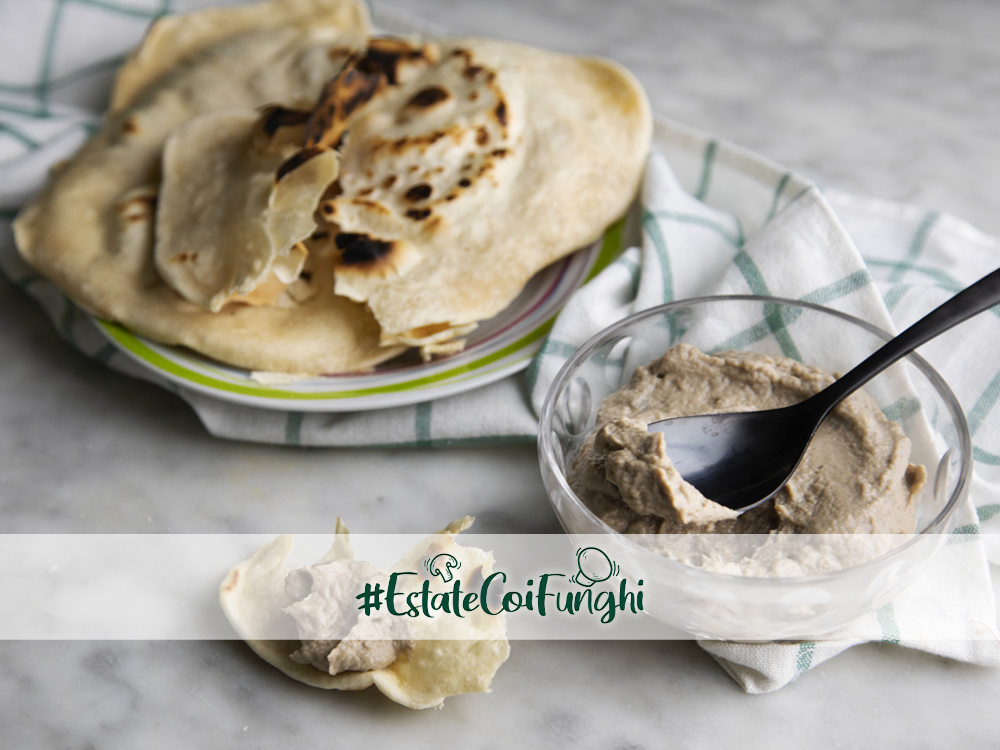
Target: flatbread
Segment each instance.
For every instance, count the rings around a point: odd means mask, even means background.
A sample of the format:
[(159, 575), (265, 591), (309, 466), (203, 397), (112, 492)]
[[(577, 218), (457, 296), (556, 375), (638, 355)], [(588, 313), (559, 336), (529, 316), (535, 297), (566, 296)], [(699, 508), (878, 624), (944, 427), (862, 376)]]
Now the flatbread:
[[(256, 371), (307, 374), (364, 371), (414, 345), (427, 357), (459, 351), (476, 324), (504, 310), (538, 270), (592, 241), (628, 208), (639, 183), (651, 135), (650, 110), (641, 86), (627, 71), (608, 60), (557, 54), (506, 42), (469, 38), (432, 42), (370, 38), (365, 6), (351, 0), (274, 0), (255, 6), (207, 11), (160, 20), (118, 75), (105, 125), (15, 220), (15, 237), (24, 259), (88, 311), (164, 343), (185, 345), (219, 361)], [(281, 136), (261, 150), (257, 137), (270, 112), (290, 116)]]
[(343, 255), (336, 266), (336, 293), (367, 304), (380, 324), (383, 344), (439, 345), (469, 332), (478, 321), (491, 318), (508, 306), (538, 270), (594, 240), (627, 209), (637, 189), (651, 138), (651, 114), (641, 86), (627, 70), (605, 59), (564, 55), (497, 40), (459, 38), (387, 51), (379, 50), (372, 64), (384, 70), (389, 84), (363, 106), (350, 124), (342, 150), (340, 194), (323, 205), (323, 215), (337, 231), (335, 240)]
[[(284, 164), (299, 151), (292, 139), (280, 133), (283, 129), (301, 133), (302, 125), (273, 129), (266, 127), (272, 115), (238, 109), (202, 114), (176, 128), (166, 141), (162, 161), (163, 172), (156, 221), (154, 258), (159, 276), (186, 299), (216, 313), (232, 300), (248, 300), (250, 294), (273, 274), (277, 279), (276, 290), (298, 279), (308, 255), (302, 242), (313, 235), (317, 226), (313, 215), (321, 197), (337, 177), (339, 162), (337, 152), (325, 149), (278, 177)], [(275, 302), (269, 294), (260, 303)]]
[(309, 253), (304, 276), (287, 289), (281, 283), (266, 305), (230, 304), (215, 314), (187, 300), (163, 281), (153, 268), (154, 230), (164, 145), (178, 127), (198, 117), (223, 112), (242, 112), (251, 117), (268, 104), (310, 111), (327, 81), (339, 74), (352, 51), (363, 46), (370, 27), (364, 6), (351, 0), (277, 0), (248, 8), (206, 11), (157, 21), (142, 48), (130, 57), (120, 72), (105, 125), (21, 213), (15, 223), (16, 243), (27, 262), (56, 283), (82, 308), (160, 342), (185, 345), (223, 362), (253, 370), (310, 374), (365, 370), (405, 349), (379, 346), (379, 326), (365, 306), (332, 293), (332, 239), (322, 232), (302, 243)]
[[(251, 558), (232, 567), (220, 586), (220, 605), (236, 631), (260, 657), (293, 678), (316, 688), (356, 691), (374, 685), (395, 702), (413, 708), (440, 707), (448, 696), (474, 692), (488, 692), (493, 676), (509, 655), (504, 615), (493, 616), (478, 612), (466, 613), (463, 617), (405, 618), (413, 646), (387, 665), (367, 671), (327, 674), (311, 664), (299, 663), (292, 658), (302, 644), (294, 636), (295, 627), (287, 611), (295, 607), (285, 588), (290, 571), (284, 564), (292, 550), (292, 537), (285, 534), (260, 547)], [(493, 554), (456, 544), (455, 536), (472, 525), (471, 516), (456, 521), (407, 552), (391, 571), (420, 571), (422, 559), (447, 552), (462, 560), (463, 586), (489, 576), (493, 570)], [(346, 526), (338, 518), (337, 533), (330, 549), (316, 564), (356, 559)], [(281, 635), (289, 632), (289, 638), (259, 639), (261, 633)]]

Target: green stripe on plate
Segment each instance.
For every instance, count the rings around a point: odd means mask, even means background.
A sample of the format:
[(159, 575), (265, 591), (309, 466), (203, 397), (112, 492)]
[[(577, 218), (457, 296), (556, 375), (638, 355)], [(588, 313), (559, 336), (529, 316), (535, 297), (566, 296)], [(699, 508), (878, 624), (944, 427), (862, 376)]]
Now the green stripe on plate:
[(234, 394), (274, 399), (303, 400), (344, 399), (412, 390), (432, 385), (482, 368), (522, 349), (547, 334), (554, 322), (554, 316), (520, 339), (505, 347), (470, 363), (442, 372), (402, 383), (390, 384), (378, 387), (339, 391), (327, 391), (308, 393), (289, 392), (266, 387), (231, 383), (193, 371), (159, 354), (118, 324), (100, 320), (99, 325), (121, 346), (142, 360), (165, 372), (191, 383)]
[(585, 279), (584, 283), (588, 282), (595, 277), (603, 270), (612, 263), (621, 252), (626, 218), (622, 217), (608, 228), (605, 233), (601, 249), (595, 262)]

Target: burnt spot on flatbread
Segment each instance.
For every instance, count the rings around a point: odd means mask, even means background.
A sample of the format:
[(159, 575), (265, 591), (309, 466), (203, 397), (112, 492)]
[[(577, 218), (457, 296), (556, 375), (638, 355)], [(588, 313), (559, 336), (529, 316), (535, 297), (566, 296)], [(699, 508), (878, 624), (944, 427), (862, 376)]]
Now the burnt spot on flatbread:
[(378, 214), (387, 215), (391, 213), (388, 208), (379, 202), (356, 197), (351, 200), (351, 203), (356, 206), (363, 208)]
[(507, 112), (506, 103), (501, 97), (494, 110), (494, 113), (497, 120), (502, 127), (506, 127), (507, 123)]
[(485, 146), (489, 144), (490, 138), (489, 134), (485, 127), (480, 126), (477, 131), (476, 140), (477, 144), (481, 146)]
[(384, 179), (382, 183), (382, 189), (387, 190), (391, 189), (398, 179), (396, 175), (390, 175)]
[(307, 122), (310, 116), (308, 111), (290, 109), (278, 106), (272, 106), (263, 110), (261, 121), (261, 128), (264, 133), (269, 136), (273, 136), (279, 128), (283, 127), (296, 126), (301, 125)]
[(189, 253), (183, 252), (173, 256), (169, 260), (170, 263), (182, 263), (193, 262), (197, 260), (199, 254), (196, 252)]
[(358, 196), (362, 197), (370, 195), (374, 190), (374, 186), (368, 186), (358, 191)]
[(502, 158), (506, 157), (510, 153), (508, 149), (502, 148), (501, 149), (497, 149), (491, 152), (491, 156), (498, 158)]
[(347, 266), (361, 266), (377, 264), (391, 256), (393, 252), (398, 251), (398, 243), (391, 241), (380, 240), (364, 233), (338, 233), (334, 240), (337, 247), (341, 252), (341, 264)]
[(304, 143), (306, 147), (321, 145), (332, 147), (337, 146), (348, 126), (351, 115), (384, 87), (385, 80), (381, 73), (366, 71), (350, 65), (336, 77), (324, 85), (316, 106), (306, 122)]
[(470, 179), (466, 178), (464, 178), (459, 181), (459, 186), (465, 188), (470, 187), (472, 183)]
[(350, 88), (351, 94), (341, 102), (341, 115), (346, 118), (351, 114), (362, 104), (369, 100), (377, 88), (378, 80), (370, 76), (365, 76), (357, 70), (349, 70), (345, 78), (344, 85)]
[(121, 129), (123, 134), (129, 135), (133, 135), (139, 132), (138, 126), (133, 116), (128, 116), (122, 123)]
[(462, 70), (462, 75), (467, 79), (471, 81), (478, 75), (482, 72), (483, 68), (477, 65), (468, 65)]
[(451, 98), (451, 94), (445, 89), (439, 86), (429, 86), (416, 93), (406, 104), (406, 108), (425, 109), (429, 109)]
[(327, 55), (332, 60), (340, 60), (351, 57), (356, 52), (355, 48), (342, 45), (336, 45), (328, 49)]
[(279, 182), (284, 176), (303, 164), (310, 159), (327, 150), (322, 147), (314, 147), (304, 148), (292, 156), (279, 166), (275, 176), (275, 183)]
[(404, 195), (404, 199), (410, 202), (417, 202), (426, 200), (431, 196), (433, 189), (431, 185), (424, 183), (420, 183), (408, 189)]
[(407, 217), (415, 221), (422, 221), (431, 215), (431, 209), (427, 208), (423, 209), (409, 209), (405, 212)]
[[(414, 149), (421, 153), (425, 153), (428, 148), (444, 138), (449, 137), (458, 143), (466, 132), (464, 127), (458, 124), (453, 124), (442, 130), (436, 130), (431, 132), (413, 136), (402, 136), (391, 143), (391, 149), (394, 154), (400, 154), (410, 149)], [(420, 167), (411, 167), (411, 172)]]
[(375, 38), (370, 40), (369, 45), (363, 56), (357, 63), (357, 69), (366, 73), (384, 75), (389, 85), (397, 85), (400, 63), (407, 61), (417, 61), (423, 59), (430, 63), (434, 61), (431, 51), (428, 47), (416, 47), (403, 39), (383, 38)]

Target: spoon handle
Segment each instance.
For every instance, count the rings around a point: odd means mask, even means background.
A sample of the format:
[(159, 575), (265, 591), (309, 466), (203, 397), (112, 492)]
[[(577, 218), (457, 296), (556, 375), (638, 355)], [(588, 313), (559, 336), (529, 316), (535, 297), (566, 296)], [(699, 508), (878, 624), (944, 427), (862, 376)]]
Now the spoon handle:
[(960, 323), (1000, 303), (1000, 268), (984, 277), (943, 304), (881, 347), (856, 367), (811, 399), (819, 401), (815, 406), (824, 416), (847, 396), (907, 354), (923, 344)]

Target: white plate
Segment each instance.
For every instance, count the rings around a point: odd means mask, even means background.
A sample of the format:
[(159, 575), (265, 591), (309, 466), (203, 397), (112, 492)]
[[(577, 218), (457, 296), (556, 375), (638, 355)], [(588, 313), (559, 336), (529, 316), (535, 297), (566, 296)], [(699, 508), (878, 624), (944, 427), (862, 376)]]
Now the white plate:
[(624, 221), (620, 221), (608, 229), (603, 239), (538, 273), (513, 303), (501, 314), (483, 323), (467, 337), (469, 343), (462, 352), (425, 363), (404, 355), (367, 373), (324, 376), (268, 386), (253, 380), (248, 371), (222, 365), (185, 348), (163, 345), (132, 333), (116, 323), (95, 319), (95, 323), (111, 343), (156, 376), (186, 388), (225, 401), (269, 409), (324, 412), (369, 410), (424, 402), (478, 388), (526, 368), (539, 349), (558, 312), (575, 290), (605, 267), (619, 254)]

